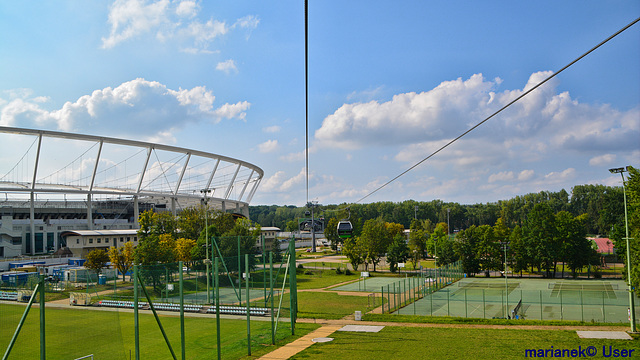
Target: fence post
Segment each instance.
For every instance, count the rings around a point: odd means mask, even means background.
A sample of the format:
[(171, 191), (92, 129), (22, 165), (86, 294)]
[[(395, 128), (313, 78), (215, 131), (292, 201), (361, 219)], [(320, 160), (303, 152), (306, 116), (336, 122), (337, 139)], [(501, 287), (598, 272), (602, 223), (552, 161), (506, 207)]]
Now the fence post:
[(249, 254), (245, 254), (245, 273), (246, 295), (246, 307), (247, 329), (247, 339), (248, 355), (251, 356), (251, 346), (250, 323), (250, 284), (249, 280), (250, 276), (249, 271)]
[[(180, 320), (181, 342), (181, 350), (182, 360), (186, 360), (186, 347), (185, 338), (184, 315), (184, 282), (183, 265), (183, 261), (178, 261), (179, 270), (178, 268), (179, 274), (179, 285), (180, 307)], [(197, 276), (196, 278), (196, 284), (197, 282)], [(208, 288), (207, 286), (207, 292)], [(208, 292), (207, 293), (208, 298)]]
[(581, 306), (582, 322), (584, 322), (584, 312), (583, 301), (583, 297), (582, 290), (580, 290), (580, 296)]
[(221, 342), (220, 327), (221, 329), (220, 322), (220, 308), (219, 289), (220, 285), (219, 280), (219, 258), (215, 256), (214, 263), (214, 267), (215, 295), (216, 317), (216, 328), (217, 346), (217, 350), (218, 360), (222, 359), (221, 358)]
[(134, 336), (135, 358), (136, 360), (140, 360), (139, 341), (139, 328), (138, 305), (138, 265), (134, 265)]
[(274, 319), (274, 304), (273, 283), (273, 252), (269, 252), (270, 270), (270, 299), (271, 309), (270, 313), (271, 319), (271, 329), (272, 345), (275, 345)]
[(465, 287), (464, 292), (465, 309), (465, 318), (468, 318), (467, 301), (467, 290)]
[(483, 305), (483, 319), (486, 319), (486, 309), (485, 294), (485, 290), (483, 287), (482, 291)]
[(46, 360), (46, 352), (45, 329), (45, 287), (44, 274), (41, 275), (39, 275), (39, 279), (40, 313), (40, 338), (41, 356), (41, 360)]
[(540, 306), (540, 320), (543, 320), (543, 309), (542, 294), (542, 290), (539, 290)]

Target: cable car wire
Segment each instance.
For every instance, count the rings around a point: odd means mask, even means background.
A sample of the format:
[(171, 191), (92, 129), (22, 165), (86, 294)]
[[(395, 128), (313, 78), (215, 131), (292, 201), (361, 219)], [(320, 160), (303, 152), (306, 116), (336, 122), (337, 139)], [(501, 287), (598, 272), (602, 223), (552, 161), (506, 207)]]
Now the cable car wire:
[(638, 22), (640, 18), (636, 19), (586, 52), (571, 62), (536, 85), (519, 96), (515, 99), (469, 129), (444, 145), (420, 161), (371, 192), (358, 200), (354, 203), (359, 203), (414, 169), (452, 144), (480, 126), (521, 99), (547, 82), (574, 64), (612, 39)]

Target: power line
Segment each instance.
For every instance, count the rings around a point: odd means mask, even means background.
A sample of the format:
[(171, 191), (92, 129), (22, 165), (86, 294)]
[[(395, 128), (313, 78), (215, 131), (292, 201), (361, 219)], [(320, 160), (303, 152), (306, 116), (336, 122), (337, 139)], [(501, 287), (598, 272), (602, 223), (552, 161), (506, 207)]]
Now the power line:
[(404, 175), (412, 170), (424, 162), (437, 154), (455, 142), (492, 118), (524, 97), (556, 76), (580, 60), (606, 43), (612, 39), (638, 22), (640, 18), (636, 19), (588, 51), (542, 81), (503, 107), (469, 129), (432, 153), (428, 156), (387, 182), (355, 202), (355, 203), (359, 203)]

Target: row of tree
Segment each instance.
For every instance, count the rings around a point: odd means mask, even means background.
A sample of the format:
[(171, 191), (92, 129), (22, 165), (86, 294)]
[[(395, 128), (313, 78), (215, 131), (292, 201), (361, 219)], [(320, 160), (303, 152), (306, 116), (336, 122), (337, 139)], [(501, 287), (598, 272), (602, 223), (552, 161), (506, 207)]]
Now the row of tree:
[(256, 241), (260, 235), (261, 226), (243, 218), (235, 219), (231, 214), (198, 207), (194, 207), (183, 210), (177, 217), (168, 212), (158, 213), (151, 211), (144, 212), (139, 216), (138, 245), (134, 248), (133, 243), (129, 242), (120, 247), (111, 247), (108, 251), (98, 250), (91, 251), (87, 256), (85, 267), (95, 270), (98, 275), (109, 261), (124, 275), (136, 264), (151, 266), (159, 264), (167, 264), (183, 261), (188, 265), (206, 258), (206, 237), (215, 237), (217, 241), (217, 248), (209, 244), (210, 258), (220, 255), (229, 258), (242, 254), (254, 254)]

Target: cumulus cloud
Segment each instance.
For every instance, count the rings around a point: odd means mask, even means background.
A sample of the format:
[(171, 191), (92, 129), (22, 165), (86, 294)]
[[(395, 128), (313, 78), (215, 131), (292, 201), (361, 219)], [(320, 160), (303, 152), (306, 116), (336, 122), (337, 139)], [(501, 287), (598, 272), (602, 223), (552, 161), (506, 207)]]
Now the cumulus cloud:
[(110, 32), (108, 36), (102, 38), (102, 49), (110, 49), (125, 41), (150, 35), (161, 41), (166, 41), (170, 39), (176, 39), (181, 43), (193, 42), (193, 46), (181, 46), (182, 51), (189, 53), (211, 53), (208, 47), (213, 40), (227, 34), (231, 29), (238, 28), (250, 31), (258, 27), (259, 21), (257, 17), (249, 15), (236, 20), (232, 26), (227, 25), (226, 21), (222, 21), (214, 19), (202, 20), (198, 18), (200, 7), (198, 3), (192, 0), (179, 0), (175, 1), (163, 0), (154, 1), (142, 0), (115, 0), (109, 8), (108, 22), (110, 26)]
[(518, 175), (518, 180), (522, 181), (526, 181), (531, 179), (533, 178), (535, 174), (534, 170), (522, 170)]
[(514, 179), (514, 175), (512, 171), (506, 171), (490, 175), (487, 182), (491, 183), (499, 181), (510, 181)]
[(233, 118), (244, 119), (250, 103), (243, 101), (233, 104), (224, 104), (218, 108), (214, 107), (215, 97), (211, 91), (203, 87), (173, 90), (160, 83), (139, 78), (122, 84), (114, 88), (109, 87), (97, 90), (74, 101), (68, 101), (59, 109), (51, 111), (41, 108), (42, 104), (35, 99), (13, 99), (0, 108), (0, 124), (7, 126), (53, 128), (57, 130), (107, 134), (120, 134), (124, 131), (141, 136), (167, 139), (172, 138), (169, 134), (174, 130), (182, 127), (186, 124), (204, 121), (218, 122), (225, 118)]
[(262, 153), (268, 153), (276, 151), (278, 149), (279, 145), (277, 140), (269, 140), (265, 142), (258, 145), (258, 150)]
[(236, 66), (235, 61), (231, 59), (221, 62), (219, 62), (216, 66), (216, 70), (218, 70), (224, 72), (228, 74), (232, 72), (237, 72), (238, 70)]
[(600, 166), (609, 165), (613, 163), (616, 159), (616, 155), (614, 154), (605, 154), (598, 156), (594, 157), (589, 160), (589, 165), (594, 166)]
[[(640, 107), (623, 112), (608, 105), (582, 103), (572, 98), (568, 92), (557, 92), (558, 83), (554, 78), (430, 159), (430, 164), (480, 168), (495, 165), (498, 169), (515, 164), (549, 161), (561, 154), (593, 154), (592, 164), (609, 161), (607, 157), (597, 157), (604, 153), (611, 154), (637, 148), (637, 140), (640, 136)], [(510, 89), (498, 91), (502, 81), (498, 79), (487, 80), (480, 73), (465, 79), (446, 81), (431, 90), (419, 93), (402, 93), (385, 102), (374, 101), (344, 104), (325, 118), (321, 126), (315, 133), (316, 144), (323, 148), (362, 149), (385, 146), (396, 152), (395, 161), (417, 163), (430, 155), (549, 76), (551, 72), (542, 71), (532, 74), (522, 89)], [(526, 171), (518, 175), (519, 179), (534, 175)], [(495, 182), (499, 181), (498, 172), (490, 178)]]
[(263, 132), (268, 133), (276, 133), (280, 132), (281, 128), (280, 126), (274, 125), (275, 126), (271, 126), (263, 128)]
[[(306, 178), (306, 171), (303, 167), (300, 172), (296, 175), (292, 177), (288, 178), (284, 171), (278, 171), (272, 176), (263, 181), (261, 185), (261, 191), (268, 192), (285, 192), (289, 191), (296, 185), (304, 183)], [(314, 176), (310, 173), (309, 177), (311, 178)]]

